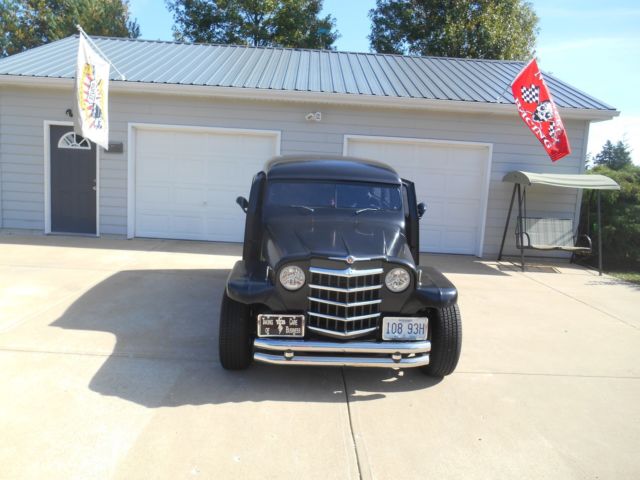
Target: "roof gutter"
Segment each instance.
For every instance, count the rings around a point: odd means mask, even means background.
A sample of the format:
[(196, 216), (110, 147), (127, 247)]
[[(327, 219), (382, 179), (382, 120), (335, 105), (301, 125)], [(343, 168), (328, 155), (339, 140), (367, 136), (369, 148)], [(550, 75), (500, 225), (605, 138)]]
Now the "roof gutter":
[[(175, 95), (259, 100), (304, 103), (313, 103), (346, 106), (344, 105), (419, 110), (431, 110), (447, 112), (479, 113), (490, 114), (515, 115), (516, 111), (513, 104), (429, 99), (405, 97), (396, 97), (320, 92), (297, 91), (228, 87), (173, 84), (123, 81), (112, 80), (109, 85), (112, 92)], [(73, 79), (69, 78), (36, 77), (29, 76), (0, 75), (0, 85), (15, 85), (27, 87), (42, 87), (68, 89), (73, 88)], [(601, 121), (612, 119), (621, 113), (615, 110), (577, 109), (560, 107), (560, 114), (566, 119)]]

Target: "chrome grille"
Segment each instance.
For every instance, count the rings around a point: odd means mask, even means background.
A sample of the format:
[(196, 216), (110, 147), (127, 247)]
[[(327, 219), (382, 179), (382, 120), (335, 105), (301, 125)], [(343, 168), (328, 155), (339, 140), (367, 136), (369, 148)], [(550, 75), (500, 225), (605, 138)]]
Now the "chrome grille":
[(338, 338), (350, 338), (362, 336), (375, 331), (378, 327), (380, 314), (380, 296), (382, 268), (359, 270), (349, 268), (342, 270), (335, 270), (310, 267), (310, 289), (308, 315), (308, 328), (317, 333)]

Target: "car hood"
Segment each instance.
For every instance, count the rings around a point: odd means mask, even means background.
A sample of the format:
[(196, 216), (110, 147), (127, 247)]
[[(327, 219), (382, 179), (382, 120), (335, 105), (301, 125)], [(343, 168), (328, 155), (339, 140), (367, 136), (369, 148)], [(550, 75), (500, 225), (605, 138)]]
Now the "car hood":
[(314, 257), (335, 258), (344, 258), (351, 256), (358, 258), (376, 258), (395, 259), (413, 263), (412, 257), (403, 230), (404, 225), (402, 221), (353, 220), (352, 216), (348, 221), (334, 218), (320, 219), (309, 216), (303, 219), (297, 218), (295, 222), (287, 221), (271, 221), (266, 223), (265, 237), (268, 260), (274, 267), (282, 261)]

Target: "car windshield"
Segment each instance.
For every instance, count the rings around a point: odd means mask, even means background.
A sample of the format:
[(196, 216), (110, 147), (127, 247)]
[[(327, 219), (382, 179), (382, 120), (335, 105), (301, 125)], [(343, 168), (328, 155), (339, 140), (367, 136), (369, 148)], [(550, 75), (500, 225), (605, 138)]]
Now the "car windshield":
[(382, 184), (362, 183), (294, 182), (276, 181), (270, 183), (267, 192), (267, 205), (282, 207), (301, 207), (310, 209), (321, 208), (330, 208), (364, 210), (362, 209), (400, 211), (402, 207), (402, 200), (399, 186)]

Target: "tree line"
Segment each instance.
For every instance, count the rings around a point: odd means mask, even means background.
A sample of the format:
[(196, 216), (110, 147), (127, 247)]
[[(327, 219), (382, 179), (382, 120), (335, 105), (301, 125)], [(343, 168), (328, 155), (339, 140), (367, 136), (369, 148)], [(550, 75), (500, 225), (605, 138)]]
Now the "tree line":
[[(371, 27), (369, 38), (371, 51), (382, 53), (407, 54), (513, 60), (523, 60), (533, 56), (538, 28), (538, 18), (529, 2), (522, 0), (377, 0), (376, 7), (369, 12)], [(164, 0), (174, 19), (173, 34), (177, 41), (321, 49), (334, 49), (339, 35), (333, 15), (322, 15), (323, 0)], [(75, 25), (80, 24), (89, 35), (137, 38), (140, 34), (139, 23), (132, 16), (129, 0), (0, 0), (0, 57), (14, 54), (77, 33)]]
[[(602, 191), (602, 214), (603, 220), (602, 241), (605, 269), (638, 271), (640, 267), (640, 166), (633, 165), (629, 146), (621, 140), (615, 144), (608, 140), (600, 151), (592, 160), (593, 165), (588, 165), (588, 173), (601, 174), (611, 178), (620, 185), (620, 191)], [(583, 195), (579, 232), (589, 234), (594, 242), (594, 246), (597, 250), (597, 237), (593, 234), (597, 231), (596, 202), (596, 191), (585, 191)]]

